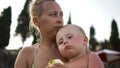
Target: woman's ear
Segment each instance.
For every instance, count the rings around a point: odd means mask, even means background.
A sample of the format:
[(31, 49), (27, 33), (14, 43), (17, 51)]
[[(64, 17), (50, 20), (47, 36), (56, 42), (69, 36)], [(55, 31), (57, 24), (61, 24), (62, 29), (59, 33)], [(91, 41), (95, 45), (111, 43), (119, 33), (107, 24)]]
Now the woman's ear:
[(33, 18), (33, 22), (37, 27), (38, 25), (38, 21), (36, 17)]

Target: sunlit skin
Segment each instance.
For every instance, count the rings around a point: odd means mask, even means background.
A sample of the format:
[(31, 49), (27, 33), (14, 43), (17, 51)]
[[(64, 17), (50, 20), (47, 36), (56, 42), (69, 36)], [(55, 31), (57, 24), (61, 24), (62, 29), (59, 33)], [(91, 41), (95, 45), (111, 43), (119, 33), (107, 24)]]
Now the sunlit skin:
[[(67, 58), (67, 59), (70, 61), (64, 64), (67, 66), (62, 68), (104, 68), (104, 66), (102, 62), (98, 56), (98, 54), (97, 56), (94, 52), (90, 52), (87, 48), (88, 39), (83, 31), (81, 31), (79, 27), (74, 25), (70, 25), (66, 26), (60, 29), (57, 34), (56, 39), (58, 48), (63, 57)], [(58, 66), (57, 68), (59, 68)]]
[(57, 34), (56, 40), (57, 38), (57, 44), (60, 51), (63, 56), (70, 59), (70, 61), (74, 60), (74, 58), (78, 57), (76, 56), (82, 57), (80, 56), (86, 55), (86, 51), (85, 51), (87, 44), (88, 40), (87, 42), (87, 37), (80, 32), (81, 31), (77, 29), (79, 28), (73, 27), (63, 27)]
[[(64, 62), (63, 58), (56, 47), (55, 37), (57, 32), (63, 25), (63, 13), (59, 5), (54, 1), (47, 1), (43, 3), (43, 7), (44, 9), (41, 16), (36, 16), (32, 18), (34, 19), (32, 19), (34, 23), (39, 29), (41, 32), (42, 40), (39, 42), (41, 42), (40, 47), (38, 51), (38, 54), (36, 56), (37, 58), (35, 60), (35, 68), (44, 68), (48, 65), (48, 61), (52, 59), (59, 58), (63, 60)], [(28, 47), (23, 48), (19, 53), (16, 60), (14, 68), (31, 68), (32, 66), (35, 52), (38, 47), (38, 44), (35, 44), (35, 45)]]
[(44, 36), (50, 36), (47, 34), (52, 34), (51, 37), (52, 35), (53, 39), (56, 34), (59, 28), (61, 28), (63, 25), (63, 20), (62, 16), (63, 18), (63, 13), (60, 7), (57, 3), (50, 1), (46, 1), (48, 2), (43, 3), (43, 7), (44, 9), (42, 14), (39, 18), (38, 16), (36, 20), (36, 17), (33, 19), (36, 26), (38, 26), (40, 31), (41, 31), (43, 37)]

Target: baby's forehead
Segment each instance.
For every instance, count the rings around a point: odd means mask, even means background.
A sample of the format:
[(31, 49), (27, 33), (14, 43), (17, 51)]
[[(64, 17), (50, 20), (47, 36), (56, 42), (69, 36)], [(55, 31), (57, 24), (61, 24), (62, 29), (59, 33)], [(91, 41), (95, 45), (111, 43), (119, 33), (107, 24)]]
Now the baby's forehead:
[(75, 30), (73, 31), (78, 30), (80, 31), (79, 28), (73, 25), (66, 25), (68, 26), (65, 26), (59, 30), (62, 31), (72, 31)]
[(58, 31), (58, 35), (59, 34), (72, 33), (79, 33), (85, 35), (85, 33), (82, 28), (76, 25), (67, 25), (63, 27)]
[(72, 26), (66, 26), (62, 28), (58, 31), (57, 35), (61, 35), (62, 33), (62, 35), (70, 33), (76, 33), (77, 31), (77, 34), (80, 30), (76, 27)]

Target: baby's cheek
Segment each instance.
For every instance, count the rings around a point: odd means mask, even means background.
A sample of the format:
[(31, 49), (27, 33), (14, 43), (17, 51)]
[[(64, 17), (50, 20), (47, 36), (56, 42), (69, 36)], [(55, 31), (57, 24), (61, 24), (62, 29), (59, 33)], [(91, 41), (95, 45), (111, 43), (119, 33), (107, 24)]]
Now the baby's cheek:
[(79, 41), (79, 43), (83, 41), (82, 39), (76, 36), (72, 41), (75, 43), (78, 43)]
[(80, 42), (82, 40), (80, 38), (76, 36), (77, 37), (74, 37), (73, 41), (76, 42)]

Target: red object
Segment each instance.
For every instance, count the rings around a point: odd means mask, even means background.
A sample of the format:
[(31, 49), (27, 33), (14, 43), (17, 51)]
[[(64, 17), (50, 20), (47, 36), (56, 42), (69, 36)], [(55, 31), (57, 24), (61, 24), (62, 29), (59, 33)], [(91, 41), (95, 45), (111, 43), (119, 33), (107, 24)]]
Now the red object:
[(120, 61), (120, 52), (110, 50), (106, 49), (96, 52), (99, 56), (103, 62), (111, 63), (116, 61)]

